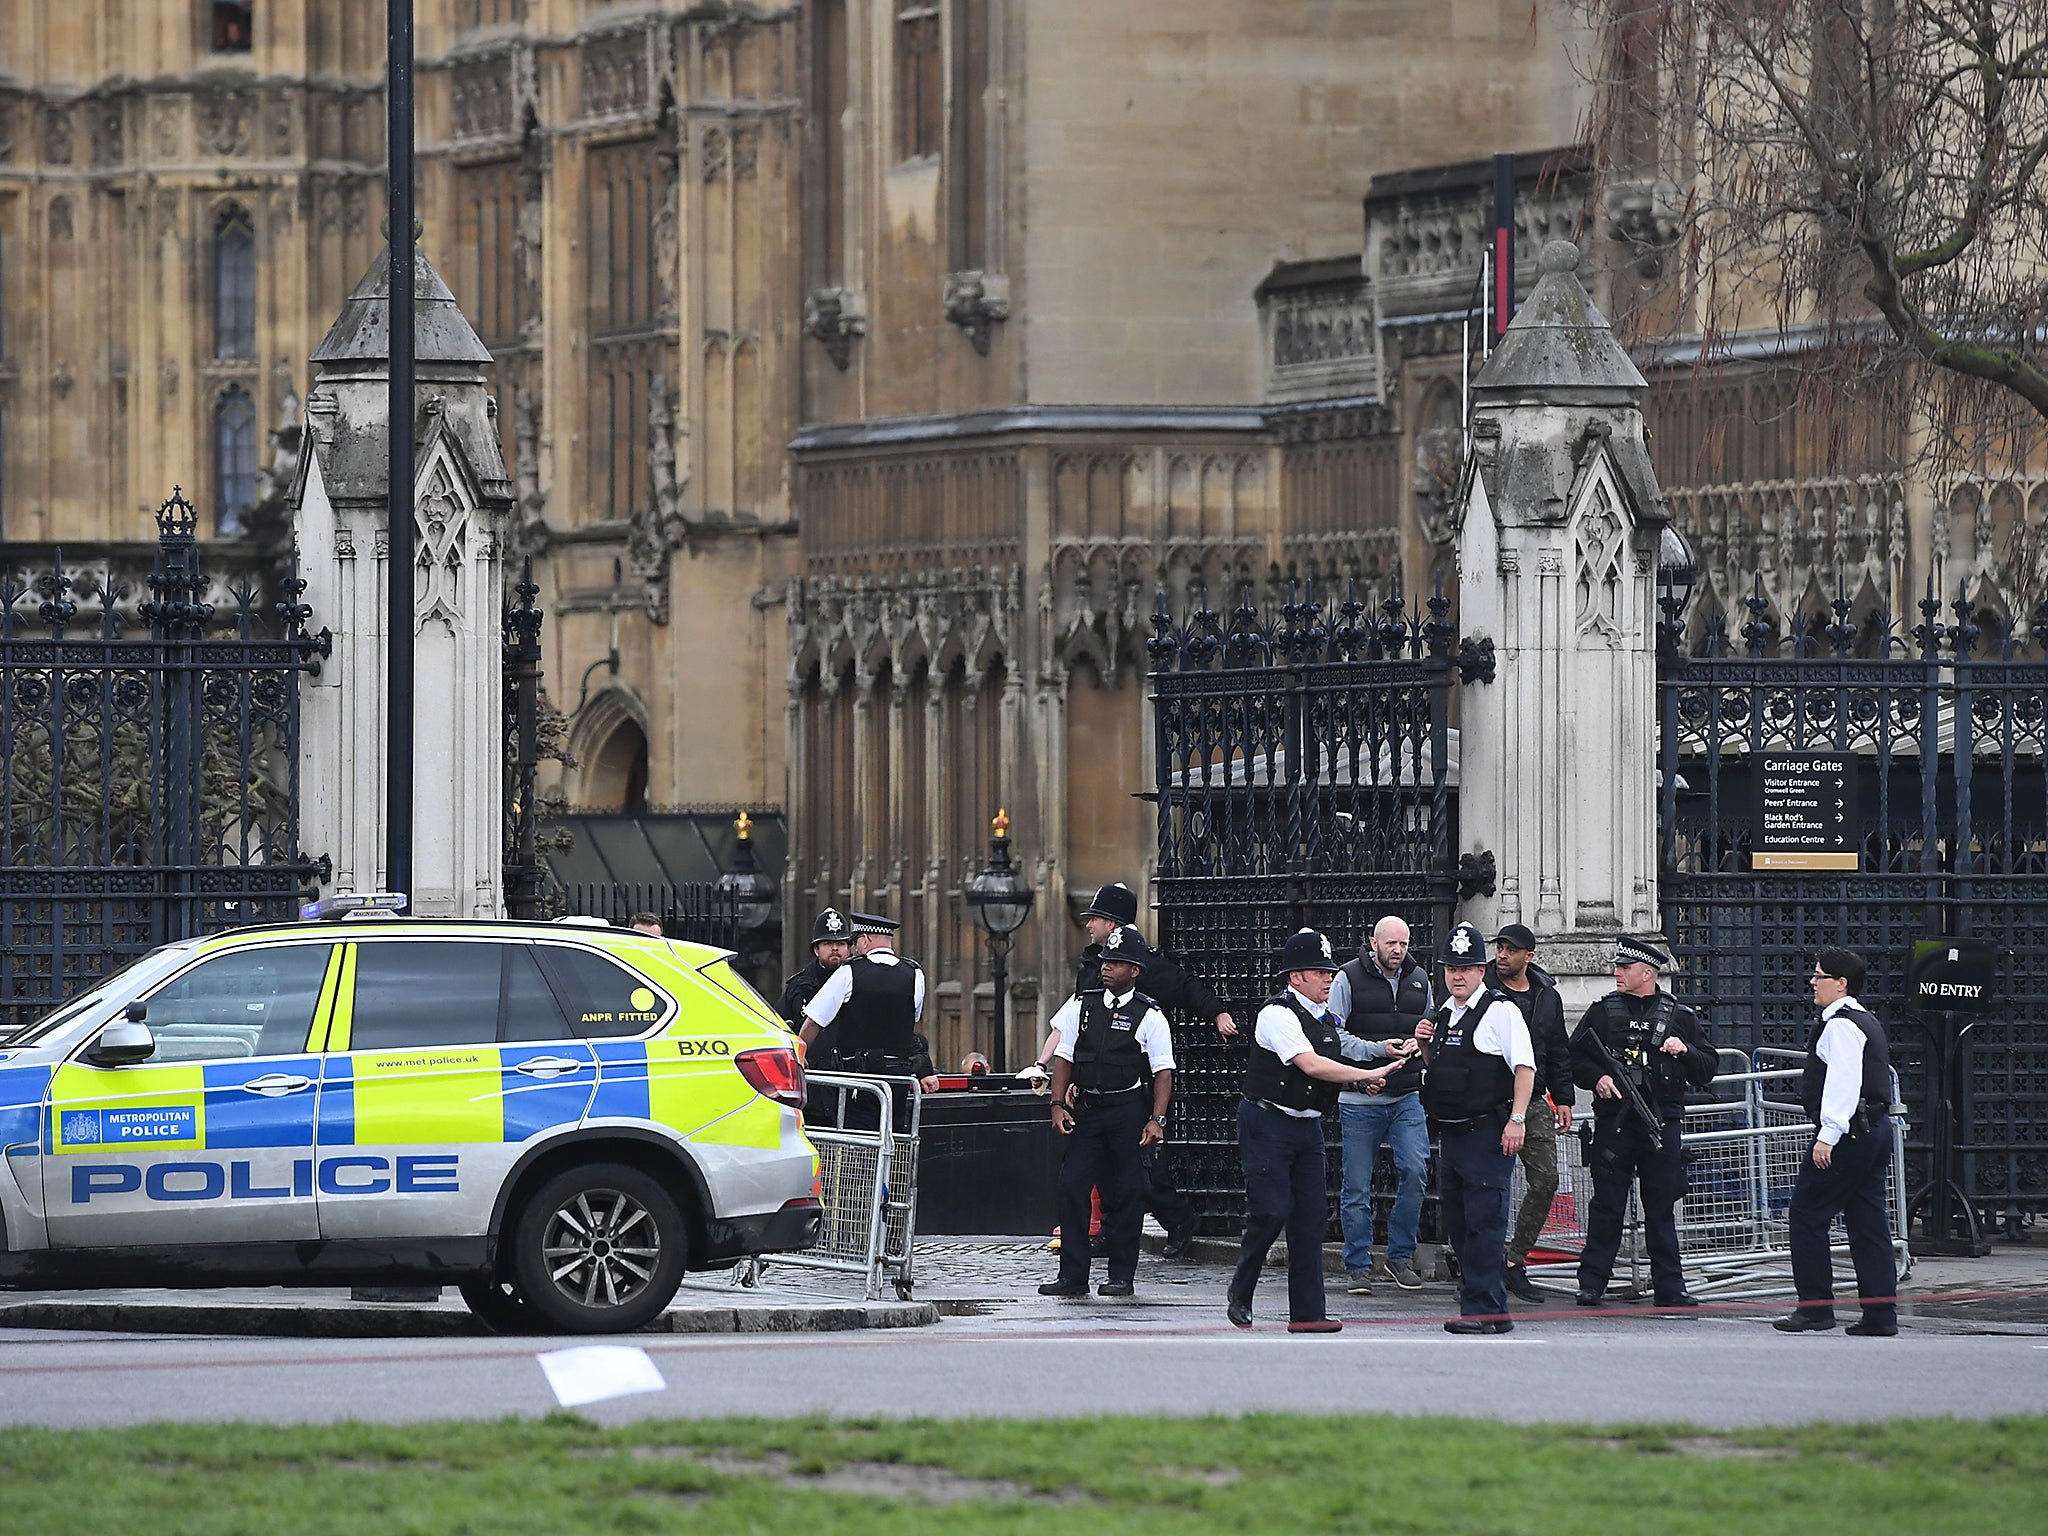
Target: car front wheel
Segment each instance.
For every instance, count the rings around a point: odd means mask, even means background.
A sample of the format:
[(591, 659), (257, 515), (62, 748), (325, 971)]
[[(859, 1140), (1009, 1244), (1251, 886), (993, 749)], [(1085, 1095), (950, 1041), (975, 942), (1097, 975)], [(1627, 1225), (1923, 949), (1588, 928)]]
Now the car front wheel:
[(635, 1168), (617, 1164), (591, 1164), (558, 1173), (539, 1188), (524, 1207), (515, 1230), (512, 1275), (517, 1292), (547, 1326), (569, 1333), (618, 1333), (642, 1328), (669, 1304), (685, 1271), (686, 1245), (684, 1221), (677, 1203), (656, 1179)]

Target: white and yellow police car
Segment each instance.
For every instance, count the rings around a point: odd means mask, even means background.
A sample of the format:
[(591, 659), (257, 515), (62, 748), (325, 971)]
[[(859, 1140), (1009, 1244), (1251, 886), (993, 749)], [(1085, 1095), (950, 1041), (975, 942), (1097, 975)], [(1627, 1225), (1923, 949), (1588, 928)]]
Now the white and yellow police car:
[(483, 1320), (499, 1329), (616, 1332), (644, 1326), (669, 1303), (685, 1271), (729, 1267), (744, 1256), (808, 1247), (818, 1232), (817, 1156), (802, 1132), (803, 1070), (789, 1034), (718, 949), (603, 927), (397, 918), (401, 898), (354, 895), (311, 905), (303, 924), (243, 929), (163, 946), (0, 1046), (0, 1286), (455, 1284)]

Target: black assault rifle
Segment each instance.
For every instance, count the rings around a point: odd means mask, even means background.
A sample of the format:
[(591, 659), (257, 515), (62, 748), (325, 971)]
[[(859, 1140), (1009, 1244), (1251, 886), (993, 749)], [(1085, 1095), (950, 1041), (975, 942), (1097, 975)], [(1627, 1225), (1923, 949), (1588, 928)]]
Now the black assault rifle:
[(1620, 1091), (1625, 1111), (1634, 1115), (1644, 1127), (1653, 1149), (1661, 1151), (1662, 1143), (1661, 1123), (1644, 1100), (1631, 1074), (1617, 1063), (1592, 1022), (1588, 1021), (1581, 1031), (1590, 1035), (1590, 1043)]

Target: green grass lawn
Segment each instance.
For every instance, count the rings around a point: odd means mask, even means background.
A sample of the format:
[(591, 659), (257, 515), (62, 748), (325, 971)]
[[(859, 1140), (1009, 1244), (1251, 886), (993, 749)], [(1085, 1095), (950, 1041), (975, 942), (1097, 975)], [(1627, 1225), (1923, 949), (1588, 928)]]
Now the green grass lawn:
[(734, 1531), (894, 1536), (984, 1529), (1018, 1533), (1182, 1532), (1606, 1533), (1875, 1536), (2048, 1531), (2048, 1418), (1913, 1422), (1713, 1435), (1677, 1428), (1525, 1428), (1461, 1420), (1352, 1417), (989, 1422), (647, 1422), (612, 1431), (560, 1414), (543, 1421), (309, 1428), (174, 1426), (87, 1432), (12, 1430), (0, 1435), (0, 1530), (14, 1536), (117, 1532), (169, 1536), (286, 1536), (300, 1532), (435, 1536)]

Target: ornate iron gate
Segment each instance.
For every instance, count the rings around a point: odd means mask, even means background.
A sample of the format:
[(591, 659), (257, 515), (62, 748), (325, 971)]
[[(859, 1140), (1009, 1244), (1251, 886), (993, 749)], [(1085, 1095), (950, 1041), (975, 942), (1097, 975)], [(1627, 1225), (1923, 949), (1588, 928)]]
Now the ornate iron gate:
[[(1717, 617), (1697, 657), (1678, 654), (1680, 606), (1666, 589), (1660, 651), (1662, 913), (1688, 1000), (1709, 1010), (1719, 1044), (1803, 1047), (1812, 1012), (1807, 978), (1814, 949), (1828, 942), (1856, 948), (1872, 965), (1864, 996), (1891, 1025), (1904, 1095), (1915, 1108), (1909, 1154), (1916, 1189), (1930, 1177), (1931, 1097), (1944, 1080), (1954, 1117), (1963, 1195), (1973, 1203), (2017, 1214), (2048, 1198), (2048, 649), (2048, 598), (2031, 624), (1987, 645), (1963, 596), (1945, 608), (1930, 589), (1910, 636), (1899, 636), (1883, 614), (1859, 631), (1846, 598), (1836, 599), (1833, 621), (1779, 640), (1759, 584), (1736, 646)], [(1755, 871), (1759, 756), (1802, 751), (1847, 753), (1857, 758), (1858, 867), (1852, 874)], [(2007, 952), (1996, 1018), (1953, 1040), (1938, 1021), (1908, 1023), (1903, 970), (1914, 940), (1940, 936), (1985, 938)]]
[[(190, 504), (177, 492), (157, 511), (158, 541), (150, 598), (125, 612), (126, 588), (86, 590), (58, 559), (35, 582), (0, 589), (0, 1031), (17, 1026), (158, 944), (211, 929), (291, 916), (304, 886), (326, 871), (298, 848), (299, 677), (316, 671), (330, 649), (327, 633), (308, 634), (303, 581), (287, 582), (283, 600), (266, 609), (253, 582), (232, 589), (233, 611), (222, 617), (206, 602)], [(89, 597), (97, 610), (83, 614), (73, 595)]]
[[(1155, 741), (1157, 832), (1156, 891), (1161, 942), (1194, 961), (1248, 1032), (1258, 1003), (1274, 990), (1270, 959), (1286, 934), (1304, 925), (1322, 928), (1343, 953), (1357, 951), (1382, 915), (1405, 917), (1425, 954), (1449, 917), (1457, 885), (1451, 862), (1454, 754), (1448, 718), (1454, 669), (1490, 669), (1490, 652), (1453, 658), (1454, 631), (1441, 593), (1427, 603), (1427, 617), (1411, 615), (1397, 590), (1374, 610), (1354, 595), (1337, 605), (1319, 602), (1312, 587), (1263, 615), (1246, 592), (1227, 621), (1206, 604), (1176, 624), (1160, 596), (1148, 644)], [(1222, 1231), (1241, 1216), (1244, 1195), (1234, 1127), (1244, 1064), (1244, 1044), (1224, 1044), (1209, 1027), (1176, 1019), (1175, 1172), (1210, 1226)]]

